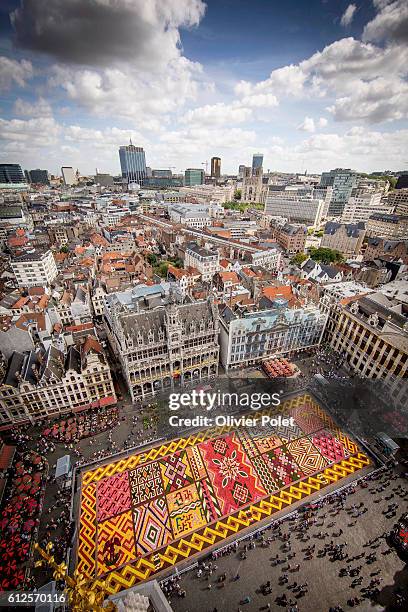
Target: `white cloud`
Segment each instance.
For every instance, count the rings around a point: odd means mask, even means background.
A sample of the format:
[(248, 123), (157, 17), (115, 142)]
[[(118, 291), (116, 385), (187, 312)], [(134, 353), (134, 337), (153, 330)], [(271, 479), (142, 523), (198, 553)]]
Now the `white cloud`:
[(105, 117), (114, 116), (129, 120), (139, 126), (142, 121), (145, 128), (157, 131), (161, 130), (161, 121), (156, 118), (178, 110), (189, 100), (194, 100), (198, 93), (198, 81), (201, 77), (202, 67), (198, 64), (190, 61), (183, 57), (179, 57), (169, 63), (163, 72), (152, 75), (135, 71), (131, 67), (109, 68), (101, 70), (89, 69), (74, 69), (58, 65), (54, 66), (49, 82), (50, 87), (62, 88), (70, 99), (96, 116)]
[(408, 4), (406, 0), (374, 0), (374, 4), (378, 7), (379, 11), (375, 18), (366, 25), (363, 32), (363, 41), (375, 41), (380, 42), (384, 40), (391, 41), (406, 45), (408, 41)]
[(207, 105), (190, 110), (184, 116), (182, 121), (200, 126), (198, 125), (220, 125), (241, 123), (247, 121), (252, 117), (252, 113), (251, 109), (232, 104), (219, 103), (214, 105)]
[[(336, 41), (297, 65), (291, 65), (272, 71), (268, 79), (252, 84), (246, 81), (239, 81), (235, 88), (236, 94), (245, 98), (259, 94), (294, 99), (303, 97), (324, 98), (334, 100), (330, 105), (330, 109), (336, 121), (345, 121), (356, 119), (370, 123), (394, 120), (407, 116), (406, 91), (406, 79), (408, 75), (408, 46), (393, 45), (382, 48), (369, 43), (362, 42), (350, 37)], [(310, 122), (299, 129), (313, 130)], [(388, 81), (391, 95), (387, 94), (387, 88), (382, 85)]]
[(12, 148), (27, 147), (28, 144), (30, 148), (47, 147), (57, 143), (61, 128), (52, 117), (39, 117), (26, 120), (14, 119), (10, 120), (0, 119), (0, 139), (7, 141), (7, 146)]
[(30, 61), (24, 60), (18, 61), (4, 56), (0, 56), (0, 90), (7, 90), (11, 88), (11, 86), (16, 85), (20, 87), (24, 87), (27, 81), (33, 77), (33, 67)]
[(306, 116), (302, 122), (297, 127), (298, 130), (311, 133), (315, 132), (317, 128), (324, 128), (328, 123), (327, 119), (322, 117), (315, 121), (313, 118)]
[(290, 65), (274, 70), (271, 74), (269, 78), (254, 85), (247, 81), (239, 81), (235, 87), (235, 93), (239, 96), (248, 96), (252, 94), (271, 94), (277, 96), (298, 96), (302, 95), (304, 86), (307, 76), (298, 65)]
[(131, 139), (142, 146), (150, 142), (139, 132), (131, 129), (127, 130), (120, 129), (115, 127), (102, 129), (103, 130), (86, 128), (76, 125), (65, 126), (63, 133), (65, 140), (80, 144), (84, 143), (88, 143), (97, 148), (102, 148), (108, 146), (114, 147), (117, 150), (119, 146)]
[(298, 127), (299, 130), (307, 132), (314, 132), (316, 128), (315, 123), (313, 118), (309, 117), (306, 116), (303, 121)]
[(309, 172), (321, 172), (338, 166), (355, 168), (359, 171), (368, 172), (375, 170), (383, 170), (385, 166), (389, 168), (400, 168), (402, 161), (408, 157), (408, 129), (391, 132), (382, 132), (370, 130), (364, 127), (354, 127), (343, 134), (331, 133), (325, 133), (311, 134), (306, 138), (296, 145), (285, 143), (263, 149), (266, 160), (273, 160), (273, 169), (283, 169), (287, 171), (297, 171), (301, 168), (307, 168)]
[(356, 9), (357, 8), (355, 4), (350, 4), (345, 11), (342, 16), (340, 22), (343, 27), (346, 27), (350, 25), (353, 19)]
[(335, 120), (340, 121), (364, 121), (371, 124), (402, 119), (408, 116), (408, 83), (390, 78), (379, 77), (368, 82), (360, 81), (355, 83), (353, 92), (347, 96), (338, 98), (333, 105), (328, 107), (329, 112), (331, 112)]
[(47, 53), (62, 62), (96, 66), (107, 66), (117, 62), (131, 63), (138, 69), (155, 69), (159, 66), (165, 67), (168, 61), (180, 57), (180, 28), (197, 26), (204, 14), (206, 5), (200, 0), (26, 0), (19, 7), (11, 13), (11, 20), (15, 30), (17, 44), (33, 51)]
[(38, 117), (43, 117), (52, 116), (52, 110), (51, 106), (48, 101), (43, 98), (39, 98), (36, 102), (32, 103), (28, 101), (19, 98), (15, 101), (13, 109), (15, 114), (19, 116)]
[(253, 108), (269, 108), (278, 106), (278, 100), (276, 96), (270, 93), (260, 94), (256, 94), (244, 96), (240, 102), (242, 105)]

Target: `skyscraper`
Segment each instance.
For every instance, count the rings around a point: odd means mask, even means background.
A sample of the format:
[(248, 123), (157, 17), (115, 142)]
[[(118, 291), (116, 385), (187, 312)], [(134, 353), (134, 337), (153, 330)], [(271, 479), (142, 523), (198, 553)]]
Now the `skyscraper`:
[(252, 174), (255, 174), (256, 170), (257, 170), (263, 167), (263, 154), (259, 153), (255, 153), (254, 155), (253, 153), (252, 168)]
[(333, 190), (328, 212), (328, 216), (341, 216), (354, 188), (357, 186), (359, 178), (356, 172), (349, 169), (337, 168), (328, 172), (323, 172), (321, 176), (320, 185), (322, 187), (332, 186)]
[(196, 169), (190, 168), (185, 170), (185, 186), (192, 186), (197, 185), (204, 184), (204, 178), (205, 174), (203, 169)]
[(37, 169), (27, 171), (29, 182), (35, 184), (41, 184), (48, 185), (49, 183), (48, 172), (47, 170)]
[(212, 157), (211, 160), (211, 177), (216, 178), (220, 178), (221, 172), (221, 158), (217, 157)]
[(27, 183), (26, 178), (19, 164), (9, 164), (0, 164), (0, 183), (7, 184), (16, 184)]
[(134, 182), (142, 184), (143, 179), (147, 176), (145, 154), (143, 147), (137, 147), (130, 143), (131, 144), (119, 147), (119, 154), (122, 177), (127, 179), (128, 183)]
[(73, 167), (61, 167), (61, 171), (63, 180), (65, 186), (69, 186), (77, 184), (77, 178), (75, 173), (73, 169)]
[(240, 164), (238, 170), (238, 178), (242, 178), (244, 177), (245, 171), (246, 166), (244, 164)]

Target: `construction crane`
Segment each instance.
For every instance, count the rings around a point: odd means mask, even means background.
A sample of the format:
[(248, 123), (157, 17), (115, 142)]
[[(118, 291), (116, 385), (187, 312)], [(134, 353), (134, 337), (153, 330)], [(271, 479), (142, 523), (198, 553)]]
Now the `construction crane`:
[(207, 176), (208, 172), (208, 160), (206, 161), (201, 163), (201, 165), (205, 165), (205, 173)]

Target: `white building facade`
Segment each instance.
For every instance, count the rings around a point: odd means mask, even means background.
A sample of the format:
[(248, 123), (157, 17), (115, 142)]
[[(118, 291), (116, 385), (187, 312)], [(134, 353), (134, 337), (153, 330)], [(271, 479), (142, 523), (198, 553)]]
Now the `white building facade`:
[(58, 274), (54, 257), (50, 250), (36, 250), (31, 253), (27, 253), (15, 258), (11, 262), (11, 266), (16, 278), (19, 287), (47, 286), (51, 284)]

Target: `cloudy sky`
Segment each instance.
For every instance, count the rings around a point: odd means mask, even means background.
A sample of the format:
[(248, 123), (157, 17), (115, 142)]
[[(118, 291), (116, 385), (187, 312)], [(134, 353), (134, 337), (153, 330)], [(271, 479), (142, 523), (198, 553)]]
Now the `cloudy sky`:
[(105, 0), (0, 0), (0, 162), (18, 162), (25, 168), (45, 168), (54, 173), (63, 165), (78, 167), (82, 173), (119, 172), (118, 146), (129, 142), (145, 147), (148, 166), (159, 168), (173, 167), (175, 171), (200, 165), (214, 155), (221, 156), (223, 172), (237, 172), (238, 163), (249, 164), (254, 151), (264, 152), (264, 169), (318, 172), (338, 166), (351, 167), (361, 171), (408, 168), (408, 0), (356, 0), (351, 4), (342, 0)]

